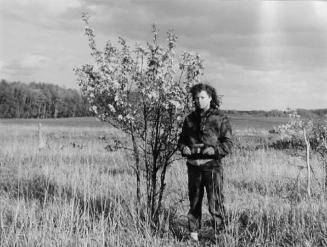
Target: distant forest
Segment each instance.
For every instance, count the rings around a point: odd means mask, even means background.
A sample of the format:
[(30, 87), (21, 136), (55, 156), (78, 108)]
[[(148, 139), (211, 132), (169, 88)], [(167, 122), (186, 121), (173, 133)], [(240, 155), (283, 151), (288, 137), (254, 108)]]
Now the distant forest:
[(90, 116), (89, 107), (85, 98), (82, 97), (78, 90), (71, 89), (66, 89), (53, 84), (39, 83), (32, 82), (28, 84), (17, 82), (8, 82), (4, 80), (1, 80), (0, 85), (0, 118), (52, 118), (75, 117)]
[[(66, 89), (57, 85), (42, 83), (38, 83), (32, 82), (28, 84), (20, 82), (8, 82), (5, 80), (0, 80), (0, 118), (53, 118), (76, 117), (94, 116), (89, 110), (89, 105), (87, 101), (77, 89)], [(287, 111), (275, 110), (265, 111), (257, 110), (249, 111), (227, 110), (221, 110), (228, 115), (238, 115), (262, 117), (287, 117), (288, 115)], [(325, 109), (317, 109), (313, 110), (301, 109), (297, 109), (298, 114), (306, 118), (327, 118), (327, 108)]]
[[(273, 110), (268, 111), (258, 110), (242, 111), (236, 110), (221, 110), (227, 115), (247, 116), (264, 117), (288, 117), (289, 115), (289, 111)], [(311, 119), (316, 119), (327, 118), (327, 108), (323, 109), (296, 109), (297, 112), (301, 117)]]

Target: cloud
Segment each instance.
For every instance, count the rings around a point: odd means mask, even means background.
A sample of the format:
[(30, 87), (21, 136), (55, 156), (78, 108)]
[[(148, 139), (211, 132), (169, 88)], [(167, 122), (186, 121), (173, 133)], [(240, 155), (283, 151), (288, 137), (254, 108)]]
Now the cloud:
[(327, 71), (321, 68), (317, 68), (313, 71), (305, 70), (306, 71), (296, 70), (290, 71), (283, 69), (265, 71), (261, 70), (252, 70), (236, 65), (225, 63), (219, 63), (215, 65), (216, 70), (212, 70), (208, 78), (212, 85), (216, 87), (219, 94), (224, 95), (223, 100), (223, 109), (243, 109), (243, 110), (258, 109), (268, 110), (273, 109), (286, 109), (287, 107), (296, 108), (322, 108), (327, 106), (327, 84), (325, 83), (327, 79)]
[(2, 76), (7, 77), (5, 78), (10, 78), (14, 77), (19, 78), (29, 77), (39, 70), (44, 69), (47, 65), (49, 58), (45, 56), (37, 54), (28, 54), (18, 59), (14, 60), (7, 63), (6, 63), (2, 61), (0, 64), (0, 69)]
[[(55, 29), (64, 32), (82, 32), (82, 24), (80, 16), (82, 12), (91, 12), (91, 25), (95, 27), (96, 34), (110, 38), (117, 36), (122, 36), (133, 41), (142, 41), (150, 39), (151, 23), (157, 23), (163, 36), (166, 31), (173, 28), (179, 37), (178, 41), (181, 48), (196, 50), (202, 53), (208, 52), (215, 55), (216, 59), (222, 58), (229, 62), (254, 69), (269, 69), (270, 65), (277, 66), (284, 66), (286, 60), (289, 65), (304, 67), (323, 66), (327, 63), (327, 54), (321, 50), (326, 50), (326, 35), (323, 31), (327, 26), (321, 24), (322, 14), (315, 16), (311, 3), (297, 3), (295, 12), (288, 9), (294, 8), (294, 3), (280, 2), (267, 3), (251, 2), (241, 5), (236, 1), (216, 1), (210, 0), (200, 1), (184, 0), (176, 1), (172, 0), (140, 1), (74, 0), (70, 1), (40, 0), (15, 0), (5, 4), (5, 14), (10, 15), (15, 18), (41, 25), (45, 29)], [(273, 30), (266, 25), (268, 21), (263, 12), (263, 3), (271, 9), (275, 8), (275, 18), (272, 13), (270, 22), (275, 21)], [(274, 54), (267, 58), (267, 53)]]
[(20, 63), (22, 68), (33, 69), (39, 69), (45, 66), (46, 62), (50, 59), (48, 57), (41, 55), (34, 54), (30, 54), (25, 56), (24, 56), (21, 62)]
[(96, 24), (103, 32), (108, 33), (115, 31), (119, 31), (128, 35), (132, 38), (138, 38), (132, 35), (135, 34), (144, 33), (149, 30), (152, 23), (157, 23), (164, 31), (172, 28), (186, 37), (200, 37), (202, 38), (220, 33), (229, 34), (233, 33), (242, 34), (254, 33), (257, 31), (256, 26), (255, 19), (258, 14), (257, 9), (254, 4), (248, 3), (252, 7), (234, 8), (240, 3), (225, 3), (221, 1), (175, 1), (171, 0), (167, 1), (122, 1), (116, 2), (95, 0), (97, 1), (83, 1), (84, 8), (89, 8), (98, 4), (98, 8), (94, 8), (95, 12), (95, 19), (100, 20)]
[[(312, 4), (307, 2), (296, 3), (289, 3), (282, 1), (273, 4), (258, 2), (251, 2), (242, 5), (237, 1), (193, 1), (187, 0), (175, 1), (171, 0), (165, 1), (114, 1), (94, 0), (81, 2), (84, 8), (93, 8), (94, 16), (90, 21), (97, 32), (110, 36), (114, 34), (120, 35), (132, 40), (150, 40), (151, 23), (157, 23), (164, 37), (165, 31), (173, 28), (179, 37), (178, 41), (181, 48), (196, 50), (202, 53), (208, 52), (214, 55), (216, 60), (222, 58), (226, 61), (253, 69), (268, 70), (275, 66), (296, 66), (302, 69), (318, 66), (325, 66), (327, 62), (326, 47), (326, 25), (321, 24), (314, 13)], [(263, 11), (263, 4), (268, 4), (270, 9), (275, 8), (270, 17), (265, 17)], [(273, 26), (269, 27), (269, 21)]]
[[(312, 107), (325, 107), (327, 103), (326, 89), (327, 73), (327, 16), (327, 2), (295, 1), (258, 1), (243, 3), (239, 1), (191, 0), (158, 0), (154, 1), (146, 0), (133, 1), (129, 0), (114, 1), (110, 0), (16, 0), (8, 1), (0, 0), (0, 15), (6, 28), (1, 38), (6, 47), (1, 54), (0, 70), (13, 78), (56, 81), (63, 81), (70, 85), (75, 78), (71, 71), (73, 67), (90, 61), (87, 39), (83, 34), (81, 12), (89, 12), (91, 16), (90, 22), (95, 31), (97, 42), (100, 48), (106, 39), (116, 41), (118, 36), (125, 37), (131, 46), (136, 42), (143, 44), (151, 40), (151, 24), (156, 23), (160, 30), (160, 38), (164, 42), (165, 32), (172, 28), (178, 36), (178, 52), (185, 50), (195, 50), (205, 59), (205, 79), (213, 83), (224, 97), (223, 106), (229, 108), (264, 109), (279, 108), (295, 105)], [(312, 95), (310, 101), (308, 95)]]
[(77, 11), (80, 18), (82, 11), (82, 6), (79, 0), (68, 0), (70, 1), (60, 0), (15, 0), (9, 1), (1, 0), (0, 14), (4, 20), (11, 20), (11, 22), (23, 22), (27, 24), (33, 25), (43, 29), (52, 29), (64, 31), (69, 31), (76, 30), (77, 17)]
[(38, 9), (38, 11), (44, 11), (54, 13), (62, 13), (66, 11), (67, 9), (71, 8), (75, 8), (81, 6), (79, 0), (68, 0), (70, 1), (62, 0), (11, 0), (11, 4), (13, 4), (17, 7), (22, 7), (24, 8), (29, 7), (33, 7)]

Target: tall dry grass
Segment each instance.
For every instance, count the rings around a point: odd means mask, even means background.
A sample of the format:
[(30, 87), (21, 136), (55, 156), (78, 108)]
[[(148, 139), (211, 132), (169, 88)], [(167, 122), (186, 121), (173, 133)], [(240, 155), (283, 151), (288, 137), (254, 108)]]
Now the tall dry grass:
[[(131, 167), (133, 161), (130, 155), (122, 150), (109, 153), (104, 148), (111, 139), (124, 138), (119, 131), (104, 126), (90, 127), (77, 127), (58, 125), (48, 126), (43, 124), (43, 131), (47, 139), (47, 147), (39, 151), (37, 125), (21, 125), (18, 121), (17, 125), (1, 124), (0, 132), (0, 246), (189, 246), (186, 216), (188, 210), (187, 181), (185, 162), (181, 160), (175, 163), (168, 172), (164, 206), (161, 216), (155, 226), (144, 221), (145, 210), (138, 213), (135, 208), (135, 178)], [(319, 161), (316, 157), (312, 157), (314, 173), (312, 199), (306, 196), (306, 177), (305, 164), (302, 159), (283, 152), (269, 149), (235, 149), (233, 154), (224, 160), (225, 186), (225, 199), (229, 222), (226, 232), (218, 240), (212, 239), (212, 232), (209, 226), (210, 217), (205, 200), (203, 227), (200, 233), (203, 245), (234, 246), (327, 246), (327, 207), (322, 186), (323, 174)], [(238, 136), (250, 132), (237, 132)], [(248, 142), (239, 146), (246, 146)]]

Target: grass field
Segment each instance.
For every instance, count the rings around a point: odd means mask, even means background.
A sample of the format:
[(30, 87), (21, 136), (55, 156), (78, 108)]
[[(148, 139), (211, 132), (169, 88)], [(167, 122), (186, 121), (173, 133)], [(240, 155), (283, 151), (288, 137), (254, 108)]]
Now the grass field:
[[(41, 120), (43, 135), (47, 140), (46, 148), (39, 150), (38, 120), (0, 120), (0, 246), (190, 246), (186, 224), (186, 216), (188, 208), (186, 167), (183, 160), (176, 162), (168, 172), (164, 205), (166, 210), (158, 231), (153, 232), (135, 211), (135, 179), (131, 166), (133, 162), (131, 155), (123, 151), (107, 152), (104, 147), (114, 138), (127, 139), (121, 132), (91, 118)], [(327, 205), (322, 185), (324, 173), (319, 158), (315, 156), (310, 157), (314, 172), (312, 180), (312, 197), (308, 199), (306, 191), (306, 172), (304, 160), (300, 157), (291, 155), (286, 152), (267, 148), (254, 149), (250, 148), (235, 148), (233, 154), (225, 159), (223, 163), (225, 176), (224, 187), (229, 224), (225, 233), (216, 241), (210, 241), (208, 237), (211, 233), (207, 223), (211, 219), (208, 210), (204, 205), (204, 225), (200, 233), (202, 246), (327, 246)], [(257, 135), (269, 138), (268, 130), (287, 120), (276, 119), (241, 117), (231, 117), (235, 138), (243, 147), (256, 144), (248, 139)]]

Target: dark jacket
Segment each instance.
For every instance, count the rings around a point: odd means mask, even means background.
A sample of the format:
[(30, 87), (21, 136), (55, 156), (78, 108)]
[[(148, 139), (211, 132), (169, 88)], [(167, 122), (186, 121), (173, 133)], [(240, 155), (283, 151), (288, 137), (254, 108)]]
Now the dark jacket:
[[(192, 150), (192, 155), (187, 158), (196, 159), (214, 159), (219, 161), (225, 156), (231, 152), (232, 146), (232, 132), (230, 123), (228, 118), (220, 113), (218, 109), (211, 108), (201, 115), (198, 111), (194, 111), (185, 118), (181, 134), (178, 143), (178, 147), (181, 152), (186, 145)], [(205, 147), (213, 147), (215, 151), (215, 154), (210, 156), (208, 155), (204, 155), (200, 152), (201, 153), (194, 153), (192, 147), (197, 144), (203, 144), (202, 152)]]

